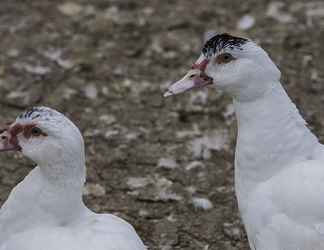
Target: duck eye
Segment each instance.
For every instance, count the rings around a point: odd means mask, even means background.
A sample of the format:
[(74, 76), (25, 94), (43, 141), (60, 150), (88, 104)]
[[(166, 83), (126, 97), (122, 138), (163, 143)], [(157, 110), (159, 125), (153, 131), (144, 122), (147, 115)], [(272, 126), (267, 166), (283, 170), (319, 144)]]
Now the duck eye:
[(41, 135), (42, 134), (42, 130), (41, 129), (37, 127), (33, 127), (31, 131), (32, 136), (35, 136), (36, 137)]
[(221, 54), (217, 56), (215, 61), (216, 61), (217, 64), (222, 64), (229, 63), (231, 61), (235, 59), (230, 53), (224, 53), (222, 54)]

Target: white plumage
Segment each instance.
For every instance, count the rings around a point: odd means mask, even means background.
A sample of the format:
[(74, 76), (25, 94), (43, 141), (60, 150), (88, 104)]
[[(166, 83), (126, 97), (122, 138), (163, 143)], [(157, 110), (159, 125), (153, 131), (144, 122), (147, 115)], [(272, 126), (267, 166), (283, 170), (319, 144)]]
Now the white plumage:
[(280, 72), (264, 50), (251, 41), (243, 38), (235, 37), (225, 34), (213, 36), (204, 46), (202, 54), (190, 72), (182, 79), (171, 86), (165, 96), (179, 93), (197, 87), (211, 85), (224, 91), (232, 96), (238, 123), (238, 131), (235, 158), (235, 189), (240, 211), (248, 236), (251, 249), (258, 250), (324, 250), (324, 148), (317, 139), (307, 127), (305, 122), (283, 88), (280, 82)]
[[(0, 151), (21, 148), (23, 154), (35, 161), (38, 165), (22, 182), (15, 187), (0, 211), (0, 250), (145, 250), (146, 248), (131, 225), (118, 217), (108, 214), (96, 214), (86, 208), (82, 200), (82, 189), (85, 179), (85, 167), (84, 144), (83, 139), (77, 127), (63, 115), (51, 109), (42, 107), (33, 109), (22, 114), (10, 128), (1, 134)], [(20, 147), (13, 147), (13, 143), (17, 143)]]
[(297, 249), (304, 250), (317, 250), (324, 249), (324, 202), (322, 198), (324, 194), (324, 149), (307, 127), (294, 106), (280, 85), (273, 89), (260, 99), (246, 103), (235, 103), (236, 111), (239, 125), (236, 152), (235, 174), (236, 190), (240, 211), (249, 236), (250, 244), (258, 250), (293, 250)]

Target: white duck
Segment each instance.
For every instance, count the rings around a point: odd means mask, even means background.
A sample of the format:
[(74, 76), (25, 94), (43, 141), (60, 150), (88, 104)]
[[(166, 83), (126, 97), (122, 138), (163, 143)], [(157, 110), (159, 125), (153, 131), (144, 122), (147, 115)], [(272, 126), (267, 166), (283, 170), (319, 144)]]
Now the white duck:
[(83, 138), (79, 130), (70, 120), (60, 113), (50, 108), (38, 107), (27, 111), (18, 117), (14, 123), (0, 135), (0, 151), (21, 150), (24, 155), (38, 164), (24, 180), (14, 188), (7, 200), (0, 210), (0, 250), (145, 250), (146, 248), (131, 225), (118, 217), (108, 214), (95, 214), (84, 205), (82, 198), (82, 189), (84, 185), (86, 174), (84, 144)]
[(250, 40), (225, 34), (220, 34), (213, 37), (205, 43), (198, 61), (183, 79), (173, 84), (165, 94), (167, 96), (180, 93), (190, 89), (210, 85), (220, 89), (232, 96), (238, 123), (238, 130), (235, 160), (235, 189), (240, 211), (248, 236), (250, 247), (255, 250), (324, 250), (324, 148), (310, 130), (280, 83), (280, 72), (263, 49)]

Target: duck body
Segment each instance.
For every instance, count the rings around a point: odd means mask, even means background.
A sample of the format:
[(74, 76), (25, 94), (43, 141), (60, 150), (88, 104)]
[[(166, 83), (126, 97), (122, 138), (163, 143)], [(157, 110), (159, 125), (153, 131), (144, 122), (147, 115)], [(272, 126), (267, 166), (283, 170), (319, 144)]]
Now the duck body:
[(315, 136), (310, 132), (295, 106), (290, 100), (280, 83), (276, 83), (262, 97), (252, 101), (234, 102), (238, 121), (238, 134), (236, 150), (235, 173), (236, 193), (241, 214), (247, 231), (251, 249), (262, 250), (317, 250), (324, 249), (324, 199), (320, 198), (324, 196), (324, 146), (320, 144)]
[[(36, 167), (11, 193), (7, 201), (0, 210), (0, 250), (66, 250), (125, 250), (141, 250), (145, 249), (143, 244), (138, 236), (132, 226), (125, 221), (113, 215), (107, 214), (96, 214), (91, 211), (79, 200), (75, 200), (74, 195), (66, 192), (66, 187), (58, 188), (53, 188), (42, 176), (40, 168)], [(68, 202), (63, 206), (54, 206), (61, 201), (63, 196)], [(66, 211), (70, 211), (70, 206), (77, 208), (67, 215)]]
[[(47, 108), (42, 108), (37, 112), (41, 115), (47, 111), (51, 113), (52, 118), (57, 116), (57, 119), (65, 119), (63, 131), (68, 130), (58, 138), (54, 131), (48, 130), (45, 138), (36, 137), (33, 143), (31, 137), (24, 142), (24, 138), (17, 138), (24, 154), (36, 157), (39, 165), (32, 170), (12, 191), (7, 200), (0, 209), (0, 250), (145, 250), (146, 248), (132, 226), (122, 219), (110, 214), (97, 214), (88, 209), (84, 204), (82, 198), (82, 192), (85, 180), (85, 168), (83, 140), (77, 128), (61, 114)], [(47, 127), (39, 120), (37, 125), (45, 131)], [(51, 149), (50, 153), (46, 152), (34, 152), (43, 148)], [(27, 144), (33, 144), (33, 150), (28, 149)], [(15, 123), (23, 124), (22, 120)], [(68, 135), (74, 137), (69, 139)]]
[(241, 213), (249, 238), (251, 249), (262, 250), (277, 250), (282, 249), (287, 250), (302, 249), (319, 250), (324, 249), (324, 222), (323, 209), (324, 207), (322, 187), (324, 180), (323, 162), (315, 160), (311, 160), (292, 165), (291, 167), (261, 184), (259, 184), (246, 200), (241, 200)]
[(298, 111), (286, 93), (280, 82), (281, 73), (265, 51), (255, 43), (249, 39), (233, 36), (225, 33), (215, 35), (205, 43), (198, 59), (184, 77), (170, 86), (165, 94), (166, 97), (188, 91), (194, 88), (201, 88), (207, 86), (212, 86), (230, 95), (233, 99), (238, 128), (237, 141), (235, 155), (235, 191), (241, 216), (248, 236), (251, 250), (324, 250), (324, 147), (309, 129)]

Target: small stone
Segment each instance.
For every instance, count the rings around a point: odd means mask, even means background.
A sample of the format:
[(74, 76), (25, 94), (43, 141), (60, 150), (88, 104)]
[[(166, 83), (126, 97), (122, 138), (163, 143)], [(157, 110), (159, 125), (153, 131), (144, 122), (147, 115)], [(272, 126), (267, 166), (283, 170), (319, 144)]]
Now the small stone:
[(93, 130), (87, 130), (84, 132), (84, 136), (87, 137), (93, 137), (101, 134), (101, 131), (99, 129), (95, 129)]
[(97, 197), (101, 196), (104, 196), (106, 193), (106, 191), (104, 187), (99, 184), (89, 183), (87, 185), (86, 183), (83, 193), (84, 195), (88, 195), (99, 196)]
[(28, 93), (24, 91), (14, 91), (10, 92), (7, 96), (8, 99), (13, 99), (25, 97)]
[(162, 48), (160, 40), (156, 39), (154, 39), (151, 45), (151, 47), (152, 51), (157, 52), (155, 53), (162, 54), (164, 51), (164, 49)]
[(193, 105), (202, 105), (200, 106), (206, 105), (208, 97), (208, 92), (206, 91), (195, 91), (194, 93), (193, 91), (190, 97), (190, 104)]
[(8, 56), (11, 57), (15, 57), (19, 56), (19, 50), (17, 49), (10, 49), (7, 53)]
[(85, 113), (93, 113), (93, 109), (90, 107), (86, 107), (84, 110)]
[(213, 208), (213, 204), (212, 203), (209, 199), (203, 198), (192, 198), (192, 203), (195, 208), (205, 210), (209, 210)]
[(108, 8), (105, 11), (104, 18), (110, 20), (114, 21), (116, 23), (120, 23), (121, 21), (121, 17), (119, 12), (120, 12), (118, 7), (116, 6), (112, 6)]
[(185, 188), (186, 191), (192, 195), (192, 194), (196, 193), (197, 189), (197, 188), (193, 186), (189, 186)]
[(189, 171), (190, 170), (198, 168), (203, 168), (205, 167), (204, 163), (203, 163), (199, 161), (193, 161), (189, 163), (185, 168), (185, 169)]
[(275, 2), (271, 2), (268, 6), (268, 8), (266, 12), (266, 15), (276, 20), (281, 23), (289, 23), (293, 22), (293, 17), (290, 13), (286, 12), (285, 12), (281, 9), (285, 6), (284, 2), (274, 1)]
[(231, 223), (224, 223), (223, 226), (224, 234), (231, 239), (234, 240), (238, 241), (238, 240), (242, 239), (242, 234), (241, 229), (237, 226)]
[(139, 133), (133, 132), (129, 132), (131, 133), (127, 133), (125, 136), (126, 140), (131, 141), (137, 139), (139, 137)]
[(107, 114), (103, 115), (102, 114), (99, 118), (99, 120), (103, 122), (107, 125), (110, 125), (116, 122), (116, 120), (117, 120), (115, 116)]
[(146, 217), (150, 214), (149, 213), (147, 210), (141, 209), (139, 211), (139, 216), (142, 217)]
[(243, 30), (247, 30), (253, 27), (255, 23), (255, 18), (253, 16), (249, 15), (244, 15), (239, 21), (237, 25), (238, 29)]
[(188, 137), (192, 137), (196, 136), (201, 135), (201, 131), (199, 129), (197, 124), (195, 124), (197, 123), (193, 124), (193, 130), (189, 130), (177, 131), (176, 133), (176, 137), (180, 139), (182, 139)]
[(22, 69), (29, 73), (35, 74), (38, 75), (44, 75), (50, 72), (52, 70), (48, 67), (39, 65), (32, 65), (25, 63), (17, 63), (13, 65), (15, 66), (14, 67), (18, 69)]
[(43, 54), (44, 56), (49, 59), (55, 62), (61, 67), (65, 69), (71, 69), (74, 65), (74, 64), (71, 60), (65, 59), (62, 58), (62, 51), (58, 49), (50, 49), (52, 50), (44, 51)]
[(215, 189), (217, 192), (224, 193), (228, 192), (228, 187), (224, 186), (218, 186), (220, 187), (216, 187)]
[(156, 184), (157, 190), (159, 190), (158, 194), (157, 195), (156, 200), (169, 201), (179, 201), (183, 199), (183, 197), (171, 191), (170, 188), (172, 187), (173, 183), (172, 181), (164, 177), (159, 177), (161, 178), (157, 178)]
[(158, 200), (167, 201), (180, 201), (184, 198), (183, 197), (175, 193), (163, 190), (158, 194)]
[(67, 100), (68, 100), (73, 96), (78, 93), (77, 92), (75, 89), (73, 89), (68, 87), (64, 89), (63, 94), (63, 98)]
[(194, 158), (198, 158), (209, 159), (211, 155), (210, 150), (220, 151), (221, 150), (228, 149), (229, 137), (227, 130), (216, 130), (212, 132), (207, 134), (202, 137), (196, 138), (192, 140), (190, 145)]
[(175, 51), (168, 51), (164, 53), (163, 56), (165, 59), (173, 59), (178, 57), (178, 53)]
[(124, 66), (118, 65), (117, 64), (113, 70), (113, 74), (119, 76), (121, 76), (125, 74), (125, 70)]
[(135, 190), (127, 192), (128, 195), (135, 196), (139, 196), (140, 194), (141, 193), (137, 190)]
[(150, 16), (155, 12), (154, 8), (148, 7), (146, 7), (142, 10), (145, 15)]
[(222, 113), (226, 123), (228, 125), (232, 124), (235, 119), (235, 108), (233, 104), (232, 103), (230, 104), (226, 107), (224, 112)]
[(170, 169), (174, 169), (178, 167), (178, 165), (174, 159), (168, 158), (160, 158), (158, 162), (158, 167), (163, 168)]
[(93, 100), (97, 98), (98, 94), (98, 91), (95, 85), (94, 84), (91, 84), (87, 85), (84, 89), (84, 93), (86, 97)]
[(109, 91), (108, 87), (104, 86), (102, 89), (102, 93), (106, 96), (108, 96), (109, 92)]
[(302, 66), (305, 67), (310, 65), (313, 61), (313, 56), (311, 55), (304, 55), (302, 59)]
[(67, 16), (74, 16), (80, 14), (83, 8), (82, 6), (76, 3), (72, 2), (66, 2), (58, 6), (59, 11), (63, 14)]
[(318, 81), (319, 79), (319, 75), (317, 70), (316, 69), (312, 69), (311, 72), (311, 73), (310, 77), (312, 81)]
[(177, 221), (177, 220), (174, 215), (175, 214), (170, 214), (166, 219), (171, 222), (173, 222), (173, 223)]
[(228, 105), (223, 113), (224, 118), (228, 118), (234, 115), (235, 112), (235, 108), (233, 104), (232, 103)]
[(170, 245), (161, 245), (158, 247), (162, 250), (171, 250), (174, 248)]
[(209, 245), (205, 245), (203, 249), (204, 250), (209, 250)]
[(132, 189), (136, 189), (145, 187), (146, 186), (150, 183), (150, 180), (148, 178), (144, 177), (129, 177), (127, 181), (127, 185)]
[(312, 18), (320, 18), (324, 17), (324, 3), (320, 1), (316, 2), (310, 2), (305, 4), (307, 5), (303, 7), (306, 8), (306, 13), (307, 17)]
[(119, 134), (119, 131), (117, 130), (109, 130), (105, 133), (104, 137), (107, 139), (111, 138), (112, 137)]
[(122, 85), (126, 87), (131, 87), (133, 85), (133, 81), (130, 79), (126, 78), (126, 80), (125, 78), (123, 82), (122, 80)]

